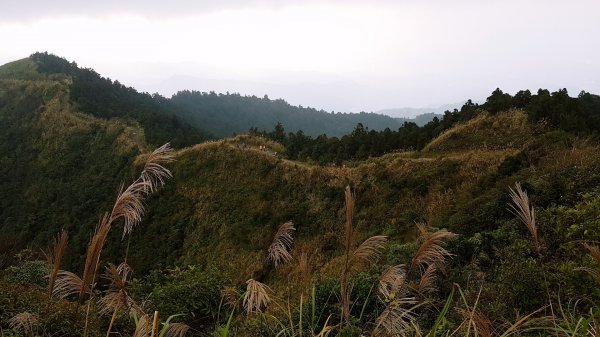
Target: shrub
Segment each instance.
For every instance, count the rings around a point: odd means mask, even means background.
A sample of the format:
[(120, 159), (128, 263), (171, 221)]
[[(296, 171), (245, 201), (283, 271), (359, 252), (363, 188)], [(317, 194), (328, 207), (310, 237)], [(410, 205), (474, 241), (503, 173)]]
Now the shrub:
[[(35, 286), (10, 283), (5, 280), (0, 279), (0, 328), (7, 328), (6, 322), (17, 313), (26, 311), (34, 314), (39, 317), (40, 331), (44, 331), (43, 335), (51, 335), (68, 337), (72, 336), (74, 337), (83, 335), (85, 313), (79, 309), (78, 304), (62, 300), (51, 299), (45, 291)], [(90, 315), (89, 327), (90, 337), (97, 336), (100, 330), (98, 318), (94, 315)]]
[(45, 278), (48, 273), (49, 267), (45, 261), (35, 260), (33, 261), (26, 261), (17, 266), (12, 266), (7, 269), (7, 274), (6, 279), (10, 282), (21, 284), (27, 284), (36, 285), (41, 287), (45, 287), (47, 283)]
[(194, 266), (188, 266), (183, 268), (177, 268), (166, 270), (154, 270), (142, 283), (138, 283), (136, 290), (138, 297), (146, 298), (151, 302), (151, 306), (160, 312), (162, 316), (167, 317), (171, 315), (182, 314), (181, 318), (195, 328), (201, 328), (213, 321), (218, 312), (221, 295), (221, 288), (226, 283), (216, 268), (201, 269)]

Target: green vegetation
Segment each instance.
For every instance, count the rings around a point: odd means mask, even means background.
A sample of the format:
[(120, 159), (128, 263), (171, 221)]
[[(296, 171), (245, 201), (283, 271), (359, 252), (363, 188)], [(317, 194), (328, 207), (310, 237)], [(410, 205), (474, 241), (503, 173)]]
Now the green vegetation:
[[(397, 131), (372, 131), (360, 126), (344, 138), (307, 137), (299, 143), (297, 133), (286, 133), (281, 124), (272, 132), (258, 132), (196, 144), (169, 152), (165, 147), (150, 155), (154, 142), (168, 136), (167, 128), (153, 131), (156, 138), (147, 137), (146, 109), (127, 112), (132, 100), (115, 95), (87, 106), (107, 106), (95, 113), (84, 106), (87, 93), (72, 96), (77, 74), (66, 75), (74, 65), (58, 60), (55, 69), (37, 77), (29, 77), (32, 63), (10, 64), (0, 81), (0, 227), (5, 239), (0, 242), (0, 327), (5, 336), (99, 336), (108, 332), (144, 337), (152, 329), (165, 337), (177, 333), (201, 336), (358, 336), (362, 335), (455, 336), (595, 336), (599, 332), (600, 275), (600, 145), (597, 122), (600, 111), (596, 96), (585, 93), (570, 98), (565, 92), (507, 95), (498, 90), (481, 106), (470, 103), (422, 127), (406, 124)], [(140, 172), (159, 174), (165, 183), (161, 190), (147, 189)], [(94, 76), (93, 83), (111, 82)], [(112, 82), (116, 93), (125, 90)], [(329, 146), (316, 151), (318, 142)]]

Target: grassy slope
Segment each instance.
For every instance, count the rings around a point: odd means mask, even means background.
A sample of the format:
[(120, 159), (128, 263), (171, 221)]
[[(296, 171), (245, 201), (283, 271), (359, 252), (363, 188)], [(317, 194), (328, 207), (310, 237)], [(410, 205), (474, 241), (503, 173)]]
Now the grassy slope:
[(535, 127), (529, 124), (527, 120), (527, 115), (524, 111), (518, 110), (512, 110), (495, 115), (491, 115), (487, 113), (483, 113), (472, 119), (464, 123), (458, 125), (439, 136), (424, 148), (424, 152), (434, 152), (470, 149), (475, 149), (488, 150), (517, 148), (521, 147), (524, 143), (530, 140), (539, 127)]
[[(508, 187), (516, 181), (524, 181), (533, 194), (534, 201), (542, 206), (564, 202), (576, 202), (578, 193), (593, 190), (597, 183), (600, 158), (591, 154), (599, 148), (592, 142), (583, 142), (559, 133), (535, 135), (520, 112), (511, 112), (493, 117), (487, 116), (470, 125), (469, 137), (483, 138), (486, 133), (496, 136), (499, 129), (507, 135), (516, 139), (511, 146), (482, 149), (465, 148), (446, 134), (436, 140), (423, 153), (396, 153), (358, 163), (351, 167), (324, 167), (292, 162), (258, 150), (260, 143), (272, 148), (280, 145), (257, 138), (233, 139), (202, 144), (179, 151), (177, 162), (173, 164), (174, 179), (160, 195), (151, 201), (147, 220), (132, 242), (134, 254), (132, 261), (141, 271), (174, 263), (196, 264), (215, 263), (234, 280), (241, 281), (251, 276), (266, 277), (273, 274), (262, 267), (265, 252), (277, 227), (285, 221), (293, 220), (298, 226), (295, 256), (307, 253), (314, 268), (326, 274), (337, 273), (337, 260), (329, 261), (339, 254), (341, 227), (343, 220), (343, 189), (348, 183), (355, 188), (358, 201), (357, 218), (362, 236), (379, 233), (389, 235), (394, 246), (411, 239), (415, 230), (415, 222), (425, 221), (433, 226), (449, 228), (468, 237), (480, 231), (494, 230), (513, 217), (506, 209)], [(553, 176), (577, 176), (577, 180), (569, 185), (552, 185)], [(502, 128), (489, 128), (500, 123), (509, 126)], [(148, 261), (150, 255), (157, 257)]]
[[(353, 167), (323, 167), (283, 160), (256, 148), (262, 141), (270, 148), (278, 145), (256, 138), (243, 143), (256, 145), (242, 148), (238, 139), (202, 144), (179, 152), (178, 161), (173, 165), (174, 181), (151, 205), (145, 232), (138, 235), (135, 245), (139, 254), (137, 262), (143, 264), (142, 270), (154, 263), (142, 258), (156, 249), (163, 254), (172, 255), (171, 248), (180, 252), (184, 263), (225, 263), (234, 278), (241, 280), (260, 270), (260, 265), (273, 234), (281, 223), (292, 219), (297, 225), (300, 250), (311, 254), (316, 267), (330, 269), (322, 264), (336, 254), (340, 243), (340, 227), (343, 221), (343, 188), (349, 184), (355, 188), (359, 205), (357, 216), (363, 234), (385, 233), (400, 243), (412, 237), (415, 221), (426, 221), (441, 226), (440, 212), (450, 206), (453, 195), (466, 191), (481, 178), (494, 172), (503, 160), (515, 151), (469, 151), (433, 157), (416, 153), (393, 154), (359, 163)], [(230, 257), (236, 251), (235, 258)]]

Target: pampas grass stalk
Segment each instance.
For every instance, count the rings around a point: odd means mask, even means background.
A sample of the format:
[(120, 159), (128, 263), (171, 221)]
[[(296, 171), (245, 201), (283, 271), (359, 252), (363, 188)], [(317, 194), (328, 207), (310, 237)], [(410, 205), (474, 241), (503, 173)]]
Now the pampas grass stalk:
[(354, 243), (355, 240), (354, 235), (355, 230), (353, 224), (353, 220), (355, 209), (355, 197), (348, 185), (345, 190), (345, 212), (346, 218), (344, 238), (344, 261), (343, 270), (340, 279), (340, 293), (342, 316), (344, 322), (348, 323), (350, 319), (350, 300), (352, 289), (350, 282), (350, 277), (356, 272), (362, 270), (367, 263), (374, 263), (378, 258), (388, 237), (384, 236), (374, 236), (369, 238), (355, 248)]
[(276, 267), (279, 265), (286, 264), (292, 260), (292, 256), (290, 252), (293, 242), (293, 233), (295, 230), (294, 225), (292, 221), (289, 221), (280, 226), (280, 227), (276, 233), (271, 244), (268, 249), (268, 258)]
[(52, 296), (60, 269), (60, 267), (65, 251), (67, 247), (68, 239), (68, 234), (64, 229), (55, 240), (46, 255), (48, 263), (50, 266), (50, 271), (48, 277), (49, 282), (48, 285), (48, 291), (51, 297)]
[(159, 316), (158, 315), (158, 311), (154, 311), (153, 321), (152, 326), (151, 333), (150, 337), (154, 337), (158, 335), (158, 326), (159, 322), (158, 320)]
[(527, 192), (523, 189), (518, 181), (513, 188), (509, 188), (512, 203), (509, 204), (509, 208), (513, 214), (515, 214), (527, 228), (533, 241), (537, 252), (540, 253), (542, 244), (536, 221), (535, 211), (529, 199)]
[(413, 258), (411, 265), (411, 269), (418, 267), (422, 268), (432, 264), (442, 265), (447, 257), (452, 255), (442, 246), (442, 242), (447, 239), (453, 238), (457, 235), (444, 229), (436, 232), (429, 234), (419, 248)]
[(22, 312), (17, 314), (8, 320), (9, 327), (17, 331), (21, 331), (27, 335), (33, 337), (34, 333), (33, 331), (35, 326), (39, 325), (39, 319), (34, 315), (28, 312)]
[(271, 300), (268, 294), (268, 286), (260, 282), (250, 278), (247, 282), (247, 289), (243, 301), (243, 305), (248, 315), (256, 313), (262, 312), (263, 308), (267, 307), (271, 301)]

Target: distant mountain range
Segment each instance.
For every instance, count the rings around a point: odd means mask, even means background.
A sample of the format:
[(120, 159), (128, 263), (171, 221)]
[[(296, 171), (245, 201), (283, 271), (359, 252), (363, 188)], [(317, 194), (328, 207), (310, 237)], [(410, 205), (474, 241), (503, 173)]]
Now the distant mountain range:
[(460, 109), (465, 102), (464, 101), (451, 104), (446, 104), (438, 106), (434, 106), (418, 108), (409, 107), (397, 108), (384, 109), (375, 111), (375, 113), (387, 115), (392, 117), (405, 118), (410, 118), (419, 119), (420, 116), (423, 119), (428, 116), (434, 117), (433, 113), (434, 114), (440, 116), (446, 111), (452, 111), (455, 109)]

